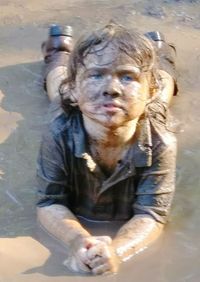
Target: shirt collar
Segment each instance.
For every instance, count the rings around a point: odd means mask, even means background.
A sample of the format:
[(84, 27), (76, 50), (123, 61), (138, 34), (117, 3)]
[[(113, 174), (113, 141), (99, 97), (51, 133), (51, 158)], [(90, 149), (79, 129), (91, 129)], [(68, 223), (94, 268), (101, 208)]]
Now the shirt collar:
[[(130, 163), (133, 162), (135, 167), (147, 167), (152, 165), (152, 138), (150, 122), (148, 118), (142, 118), (138, 124), (139, 128), (139, 135), (137, 139), (132, 148), (131, 148), (126, 160)], [(81, 113), (77, 114), (76, 122), (72, 121), (72, 127), (74, 143), (74, 152), (75, 156), (79, 158), (83, 158), (87, 160), (87, 164), (91, 170), (95, 169), (95, 163), (89, 153), (89, 150), (87, 142), (87, 136), (86, 132), (84, 128), (83, 121)]]

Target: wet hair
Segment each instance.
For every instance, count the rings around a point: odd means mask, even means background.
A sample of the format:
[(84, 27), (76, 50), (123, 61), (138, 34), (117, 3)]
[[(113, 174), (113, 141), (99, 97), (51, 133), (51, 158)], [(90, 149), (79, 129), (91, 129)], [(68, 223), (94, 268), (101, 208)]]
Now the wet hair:
[[(103, 28), (91, 33), (91, 34), (83, 36), (78, 40), (70, 56), (68, 66), (68, 74), (67, 78), (63, 81), (60, 87), (61, 103), (63, 109), (65, 110), (69, 108), (69, 105), (76, 105), (76, 102), (73, 97), (73, 91), (75, 87), (75, 83), (78, 70), (81, 66), (84, 66), (84, 61), (88, 54), (94, 54), (101, 50), (105, 48), (111, 43), (116, 47), (119, 52), (124, 53), (130, 57), (135, 62), (135, 66), (139, 68), (141, 72), (149, 72), (151, 80), (150, 83), (150, 93), (153, 92), (159, 88), (159, 76), (157, 71), (156, 62), (156, 57), (153, 45), (151, 41), (145, 36), (139, 33), (134, 30), (130, 30), (118, 24), (111, 22)], [(102, 48), (94, 48), (99, 45)]]

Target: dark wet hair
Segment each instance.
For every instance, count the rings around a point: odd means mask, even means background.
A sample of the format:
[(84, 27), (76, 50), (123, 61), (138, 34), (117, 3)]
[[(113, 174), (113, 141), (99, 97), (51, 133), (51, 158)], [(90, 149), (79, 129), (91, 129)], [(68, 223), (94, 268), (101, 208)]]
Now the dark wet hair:
[(70, 56), (68, 66), (68, 76), (62, 83), (60, 87), (61, 103), (63, 109), (66, 110), (70, 105), (75, 105), (76, 101), (73, 98), (73, 90), (75, 87), (75, 82), (78, 69), (80, 66), (84, 66), (84, 61), (88, 54), (99, 52), (94, 47), (101, 44), (101, 51), (110, 43), (114, 44), (119, 51), (128, 55), (135, 61), (135, 65), (140, 68), (141, 72), (151, 72), (151, 81), (150, 90), (154, 91), (159, 88), (159, 77), (157, 73), (156, 62), (156, 57), (153, 45), (151, 41), (148, 38), (134, 30), (130, 30), (118, 24), (111, 22), (103, 28), (91, 33), (91, 34), (83, 36), (78, 40)]

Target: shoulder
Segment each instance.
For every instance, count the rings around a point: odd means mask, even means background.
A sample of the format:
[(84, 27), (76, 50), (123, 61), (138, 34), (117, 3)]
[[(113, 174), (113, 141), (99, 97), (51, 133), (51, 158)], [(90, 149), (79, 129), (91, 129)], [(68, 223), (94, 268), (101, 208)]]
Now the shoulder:
[(165, 162), (168, 162), (171, 158), (171, 161), (176, 159), (177, 149), (177, 141), (176, 137), (174, 133), (169, 131), (164, 124), (159, 124), (159, 126), (152, 125), (152, 154), (153, 160), (160, 159), (164, 160), (165, 158)]
[(170, 129), (171, 127), (169, 124), (169, 118), (170, 116), (170, 120), (174, 118), (173, 117), (169, 110), (167, 103), (164, 102), (158, 97), (150, 103), (148, 104), (147, 109), (147, 117), (150, 123), (151, 131), (152, 135), (152, 139), (161, 143), (165, 146), (174, 146), (176, 143), (176, 138), (174, 132)]
[(169, 112), (167, 103), (163, 102), (158, 95), (157, 97), (150, 102), (147, 106), (146, 108), (146, 112), (151, 121), (154, 121), (160, 123), (165, 124), (167, 120), (168, 112)]

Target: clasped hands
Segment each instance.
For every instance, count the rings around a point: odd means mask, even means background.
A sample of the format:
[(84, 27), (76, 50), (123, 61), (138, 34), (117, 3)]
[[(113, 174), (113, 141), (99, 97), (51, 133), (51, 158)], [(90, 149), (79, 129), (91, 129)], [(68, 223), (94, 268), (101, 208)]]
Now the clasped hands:
[(90, 273), (97, 275), (97, 274), (101, 274), (116, 273), (118, 269), (120, 261), (116, 254), (114, 249), (112, 246), (112, 239), (108, 236), (90, 236), (74, 243), (71, 247), (71, 253), (68, 258), (64, 263), (69, 269), (75, 272)]

